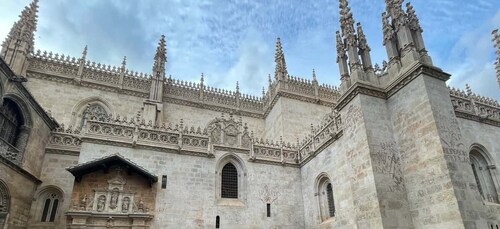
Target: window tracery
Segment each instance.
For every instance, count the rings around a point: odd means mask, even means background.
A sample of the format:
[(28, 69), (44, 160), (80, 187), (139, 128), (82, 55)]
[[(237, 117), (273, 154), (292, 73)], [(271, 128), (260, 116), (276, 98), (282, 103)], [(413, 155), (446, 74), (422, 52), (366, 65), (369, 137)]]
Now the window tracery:
[(494, 180), (493, 173), (492, 175), (492, 170), (495, 169), (495, 166), (488, 162), (487, 158), (481, 150), (474, 147), (470, 153), (470, 160), (471, 166), (476, 183), (478, 191), (484, 201), (495, 203), (499, 203), (499, 199), (496, 186)]

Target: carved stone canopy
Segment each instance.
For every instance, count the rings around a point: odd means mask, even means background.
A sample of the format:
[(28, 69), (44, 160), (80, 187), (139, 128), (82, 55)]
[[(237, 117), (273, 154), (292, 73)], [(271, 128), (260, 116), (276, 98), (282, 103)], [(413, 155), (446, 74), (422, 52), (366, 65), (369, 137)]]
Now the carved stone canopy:
[(129, 171), (133, 171), (140, 175), (149, 181), (150, 186), (158, 181), (158, 177), (135, 163), (119, 154), (113, 154), (108, 156), (100, 158), (87, 162), (83, 163), (67, 168), (68, 171), (74, 175), (77, 182), (81, 181), (82, 176), (99, 170), (103, 170), (106, 172), (112, 167), (117, 165), (125, 168)]

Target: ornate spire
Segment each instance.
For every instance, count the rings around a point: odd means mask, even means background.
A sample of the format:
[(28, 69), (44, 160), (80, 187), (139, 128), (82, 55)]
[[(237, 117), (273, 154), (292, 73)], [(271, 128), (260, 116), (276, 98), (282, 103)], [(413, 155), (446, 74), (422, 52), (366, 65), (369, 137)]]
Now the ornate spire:
[(410, 2), (407, 2), (406, 4), (407, 10), (406, 15), (407, 13), (407, 22), (411, 30), (423, 32), (423, 30), (420, 25), (419, 20), (413, 7)]
[(356, 25), (357, 25), (358, 44), (358, 48), (361, 50), (365, 50), (369, 51), (371, 50), (369, 46), (365, 35), (362, 28), (361, 23), (358, 22)]
[(80, 59), (85, 60), (86, 60), (86, 59), (88, 52), (88, 47), (86, 44), (82, 53), (82, 58)]
[(165, 76), (165, 65), (167, 61), (167, 57), (166, 54), (167, 54), (165, 37), (166, 36), (162, 35), (158, 45), (154, 59), (153, 72), (153, 77), (163, 79)]
[(204, 83), (204, 73), (201, 73), (201, 75), (200, 84), (203, 85)]
[[(154, 59), (153, 74), (151, 82), (150, 95), (150, 99), (154, 101), (162, 101), (163, 95), (163, 81), (165, 78), (165, 66), (167, 61), (166, 52), (166, 43), (164, 34), (162, 35), (158, 45)], [(151, 117), (149, 119), (153, 120)]]
[(500, 88), (500, 34), (498, 33), (498, 29), (496, 29), (492, 31), (493, 40), (492, 38), (492, 41), (494, 42), (494, 46), (496, 49), (497, 58), (496, 56), (495, 66), (497, 79)]
[(23, 63), (26, 61), (28, 55), (33, 52), (34, 48), (34, 34), (37, 28), (38, 0), (35, 0), (29, 4), (31, 5), (25, 7), (21, 13), (20, 18), (17, 22), (15, 22), (2, 46), (1, 56), (2, 56), (14, 71), (17, 74), (24, 74), (25, 69), (27, 65)]
[(279, 37), (278, 36), (276, 45), (275, 62), (276, 66), (275, 67), (275, 79), (278, 80), (286, 80), (286, 78), (288, 75), (285, 58), (282, 48), (281, 41)]
[(125, 70), (127, 61), (127, 57), (125, 56), (124, 56), (121, 67), (124, 71)]
[(238, 93), (239, 95), (240, 91), (239, 83), (237, 80), (236, 83), (236, 93)]
[(317, 82), (317, 77), (316, 76), (315, 69), (312, 69), (312, 80), (313, 82)]
[(349, 46), (354, 46), (356, 43), (356, 39), (354, 27), (354, 21), (353, 16), (348, 5), (348, 1), (346, 0), (339, 0), (340, 15), (340, 19), (339, 19), (341, 27), (342, 34), (346, 39), (346, 45)]

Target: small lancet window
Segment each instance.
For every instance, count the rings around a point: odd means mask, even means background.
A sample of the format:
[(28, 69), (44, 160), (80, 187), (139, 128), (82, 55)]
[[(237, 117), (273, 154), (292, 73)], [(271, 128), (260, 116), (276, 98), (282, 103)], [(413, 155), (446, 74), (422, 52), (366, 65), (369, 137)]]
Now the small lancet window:
[(41, 218), (41, 222), (54, 222), (56, 217), (57, 212), (59, 203), (59, 198), (57, 194), (52, 193), (47, 196), (44, 202), (42, 214)]

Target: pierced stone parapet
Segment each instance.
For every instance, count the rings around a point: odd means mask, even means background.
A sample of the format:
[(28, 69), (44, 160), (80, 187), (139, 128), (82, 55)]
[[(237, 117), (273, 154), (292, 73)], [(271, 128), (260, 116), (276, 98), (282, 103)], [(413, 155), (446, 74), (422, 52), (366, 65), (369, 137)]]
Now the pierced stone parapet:
[(251, 161), (267, 161), (284, 164), (298, 165), (298, 149), (296, 145), (283, 142), (280, 138), (280, 141), (275, 142), (267, 140), (260, 139), (259, 141), (258, 139), (253, 142), (251, 153)]
[(456, 116), (497, 126), (500, 126), (500, 104), (496, 100), (479, 95), (472, 92), (467, 84), (467, 91), (462, 90), (454, 88), (450, 88), (450, 93), (451, 101), (455, 111)]
[(1, 156), (17, 165), (21, 166), (22, 160), (22, 154), (18, 149), (2, 139), (1, 137), (0, 139), (0, 156)]
[(66, 129), (63, 124), (60, 127), (53, 131), (51, 133), (46, 149), (50, 152), (55, 152), (67, 154), (79, 154), (81, 145), (81, 140), (80, 136), (81, 132), (79, 128), (74, 128), (70, 126)]

